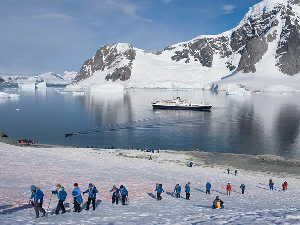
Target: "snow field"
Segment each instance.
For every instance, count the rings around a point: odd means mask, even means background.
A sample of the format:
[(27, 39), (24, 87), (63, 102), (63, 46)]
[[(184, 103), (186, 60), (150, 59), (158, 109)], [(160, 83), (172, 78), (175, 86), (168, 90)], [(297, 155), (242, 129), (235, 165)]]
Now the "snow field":
[[(298, 200), (300, 192), (298, 188), (300, 183), (298, 179), (287, 176), (276, 176), (268, 174), (239, 170), (239, 176), (227, 175), (224, 168), (217, 167), (213, 168), (203, 165), (188, 168), (185, 164), (190, 158), (189, 154), (169, 152), (154, 153), (152, 162), (148, 158), (150, 153), (125, 150), (99, 150), (55, 147), (51, 148), (18, 147), (4, 144), (0, 144), (0, 155), (1, 159), (0, 170), (0, 224), (300, 224), (300, 204)], [(97, 197), (103, 201), (95, 212), (89, 211), (78, 214), (72, 213), (44, 218), (34, 219), (34, 213), (33, 209), (16, 210), (9, 214), (3, 214), (5, 205), (9, 205), (13, 209), (27, 202), (30, 184), (37, 184), (46, 193), (44, 207), (47, 207), (50, 197), (50, 192), (56, 183), (60, 183), (64, 185), (69, 195), (66, 202), (72, 202), (70, 193), (73, 182), (78, 182), (83, 191), (89, 182), (93, 182), (101, 192)], [(150, 196), (155, 187), (155, 183), (162, 183), (166, 192), (172, 192), (176, 183), (180, 183), (183, 189), (187, 181), (191, 181), (191, 200), (176, 199), (167, 193), (163, 193), (163, 200), (159, 202)], [(119, 185), (123, 184), (129, 189), (129, 206), (112, 206), (110, 201), (111, 197), (109, 191), (113, 184)], [(267, 182), (272, 177), (277, 188), (285, 179), (290, 183), (288, 192), (277, 191), (269, 192)], [(225, 210), (211, 210), (210, 205), (217, 194), (225, 201)], [(233, 186), (233, 195), (228, 198), (225, 194), (225, 185), (229, 180)], [(206, 181), (212, 182), (212, 193), (209, 197), (203, 193)], [(241, 183), (246, 183), (246, 194), (242, 196), (239, 189)], [(54, 197), (50, 208), (55, 207), (57, 201)]]

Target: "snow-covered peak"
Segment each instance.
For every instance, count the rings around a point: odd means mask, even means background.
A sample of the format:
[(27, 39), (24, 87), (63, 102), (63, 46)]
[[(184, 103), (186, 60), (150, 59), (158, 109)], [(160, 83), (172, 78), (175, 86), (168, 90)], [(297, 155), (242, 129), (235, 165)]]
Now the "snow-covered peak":
[(127, 43), (117, 43), (104, 46), (97, 50), (95, 55), (84, 62), (75, 80), (79, 85), (84, 83), (86, 87), (96, 82), (101, 84), (111, 81), (116, 81), (131, 87), (172, 87), (191, 86), (185, 84), (190, 83), (194, 86), (201, 87), (228, 75), (239, 73), (265, 73), (268, 67), (268, 73), (277, 76), (297, 76), (300, 72), (300, 48), (300, 28), (299, 24), (300, 16), (300, 0), (263, 0), (250, 8), (248, 12), (237, 26), (230, 30), (216, 35), (200, 35), (190, 40), (174, 44), (155, 54), (148, 53)]
[(119, 53), (120, 52), (124, 52), (133, 47), (132, 46), (132, 45), (128, 43), (119, 43), (115, 44), (115, 46)]

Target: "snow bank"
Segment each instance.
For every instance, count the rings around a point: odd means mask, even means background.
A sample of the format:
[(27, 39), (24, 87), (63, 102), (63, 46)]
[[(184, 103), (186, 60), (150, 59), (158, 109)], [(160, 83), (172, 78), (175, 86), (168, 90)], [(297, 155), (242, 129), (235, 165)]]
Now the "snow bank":
[(283, 75), (278, 75), (277, 77), (273, 76), (265, 76), (265, 74), (242, 74), (240, 73), (217, 82), (219, 89), (219, 91), (226, 91), (231, 88), (234, 89), (241, 87), (253, 93), (260, 92), (285, 93), (300, 92), (300, 76), (298, 75), (293, 76)]
[(226, 91), (226, 95), (231, 95), (246, 96), (251, 94), (250, 92), (241, 86), (236, 84), (229, 84), (225, 87)]
[(14, 99), (19, 98), (19, 95), (18, 94), (14, 94), (10, 93), (0, 92), (0, 99)]
[(106, 84), (94, 85), (90, 86), (89, 91), (91, 94), (102, 93), (116, 93), (114, 92), (123, 93), (124, 91), (124, 86), (118, 83), (113, 83), (111, 82)]
[(39, 90), (43, 90), (47, 88), (46, 82), (44, 81), (42, 82), (40, 82), (36, 83), (36, 88)]
[(36, 81), (32, 79), (27, 79), (29, 80), (25, 80), (22, 82), (18, 83), (18, 87), (21, 88), (22, 91), (35, 91), (36, 85)]
[[(0, 224), (4, 225), (27, 224), (113, 224), (119, 225), (128, 224), (171, 224), (185, 225), (190, 224), (260, 224), (288, 224), (300, 224), (300, 202), (295, 200), (300, 196), (300, 180), (287, 176), (272, 176), (275, 186), (275, 191), (270, 192), (267, 185), (270, 174), (239, 170), (238, 176), (224, 173), (227, 167), (213, 167), (199, 164), (191, 168), (186, 167), (186, 163), (193, 157), (189, 154), (180, 152), (163, 152), (152, 154), (153, 160), (148, 160), (150, 153), (126, 150), (100, 150), (55, 147), (51, 148), (17, 147), (0, 143), (0, 155), (1, 159), (0, 170)], [(44, 206), (48, 206), (51, 193), (56, 183), (62, 183), (69, 194), (65, 202), (72, 204), (72, 198), (70, 194), (73, 182), (78, 182), (82, 190), (86, 188), (89, 182), (93, 182), (99, 190), (98, 198), (102, 200), (100, 206), (94, 211), (86, 211), (55, 216), (50, 215), (46, 218), (34, 219), (34, 209), (27, 209), (23, 206), (28, 200), (30, 184), (36, 184), (45, 191)], [(125, 206), (112, 205), (110, 190), (113, 184), (119, 185), (123, 184), (129, 189), (129, 204)], [(181, 184), (184, 191), (184, 186), (189, 180), (191, 184), (191, 200), (177, 199), (171, 196), (176, 183)], [(211, 210), (211, 204), (217, 194), (225, 201), (225, 210)], [(162, 202), (154, 199), (155, 193), (153, 192), (156, 183), (162, 183), (165, 190)], [(225, 185), (229, 180), (233, 186), (232, 196), (226, 196)], [(206, 181), (212, 182), (212, 195), (204, 194)], [(289, 181), (289, 189), (285, 192), (280, 191), (280, 185), (285, 180)], [(246, 184), (246, 194), (242, 196), (239, 189), (241, 183)], [(50, 206), (51, 209), (55, 208), (58, 200), (53, 196)]]

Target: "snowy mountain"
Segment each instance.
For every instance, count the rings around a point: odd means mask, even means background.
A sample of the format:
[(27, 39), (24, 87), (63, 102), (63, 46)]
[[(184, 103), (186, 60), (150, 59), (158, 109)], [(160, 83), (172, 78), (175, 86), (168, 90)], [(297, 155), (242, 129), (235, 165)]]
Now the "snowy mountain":
[(124, 84), (125, 87), (134, 87), (189, 88), (196, 87), (200, 88), (208, 86), (211, 82), (215, 82), (228, 75), (237, 74), (249, 74), (282, 78), (300, 75), (300, 4), (300, 0), (264, 0), (252, 7), (242, 20), (239, 25), (231, 30), (218, 35), (207, 35), (199, 36), (189, 41), (172, 45), (157, 53), (152, 53), (136, 48), (129, 44), (120, 43), (102, 46), (94, 56), (84, 62), (72, 88), (86, 88), (93, 84), (103, 84), (112, 81)]
[(69, 84), (72, 83), (77, 75), (77, 72), (71, 71), (64, 71), (63, 75), (58, 74), (53, 72), (49, 72), (43, 73), (36, 75), (29, 75), (15, 74), (17, 75), (11, 74), (4, 74), (0, 76), (0, 83), (5, 81), (6, 82), (15, 84), (30, 83), (38, 83), (43, 81), (47, 83), (47, 85), (51, 86), (60, 85), (64, 86)]

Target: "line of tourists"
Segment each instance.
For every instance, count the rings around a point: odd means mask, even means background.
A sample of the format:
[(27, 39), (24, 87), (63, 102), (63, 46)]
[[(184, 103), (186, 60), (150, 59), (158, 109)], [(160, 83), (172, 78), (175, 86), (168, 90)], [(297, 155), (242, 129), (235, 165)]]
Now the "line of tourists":
[[(73, 198), (74, 212), (81, 212), (83, 207), (85, 210), (89, 210), (91, 203), (94, 211), (96, 208), (96, 197), (99, 192), (95, 185), (89, 182), (88, 188), (82, 192), (78, 184), (79, 183), (74, 183), (73, 188), (71, 194)], [(34, 185), (31, 186), (31, 192), (30, 203), (34, 208), (37, 219), (40, 215), (41, 212), (43, 217), (46, 215), (46, 211), (43, 207), (44, 194), (42, 190), (38, 187)], [(55, 190), (51, 191), (52, 195), (51, 195), (47, 210), (49, 210), (50, 204), (51, 204), (52, 196), (56, 196), (58, 200), (56, 208), (54, 212), (56, 214), (62, 213), (63, 215), (66, 211), (65, 206), (65, 201), (67, 197), (67, 193), (64, 188), (60, 183), (55, 186)], [(110, 191), (112, 194), (112, 204), (118, 204), (120, 199), (123, 206), (128, 204), (128, 191), (124, 185), (121, 185), (118, 189), (115, 184)], [(84, 202), (83, 195), (87, 194), (88, 198), (85, 204)]]
[[(92, 209), (95, 210), (97, 202), (96, 200), (97, 194), (99, 191), (93, 183), (89, 183), (87, 189), (82, 193), (78, 183), (74, 183), (73, 188), (71, 194), (73, 198), (74, 212), (81, 212), (82, 208), (85, 208), (85, 210), (89, 210), (92, 203)], [(37, 219), (40, 215), (40, 213), (44, 216), (46, 215), (46, 211), (43, 207), (44, 194), (42, 190), (33, 184), (31, 187), (31, 193), (30, 202), (34, 208)], [(63, 215), (66, 211), (64, 203), (67, 197), (67, 193), (64, 188), (61, 184), (56, 184), (55, 189), (51, 192), (52, 194), (48, 206), (47, 211), (49, 209), (53, 194), (58, 200), (56, 208), (54, 212), (56, 214), (62, 213)], [(114, 184), (110, 191), (112, 194), (112, 204), (118, 205), (120, 201), (122, 205), (128, 204), (128, 191), (126, 187), (122, 184), (119, 188)], [(156, 198), (158, 201), (162, 200), (162, 193), (165, 192), (162, 184), (157, 183), (154, 191), (156, 192)], [(182, 189), (180, 184), (176, 184), (174, 188), (173, 193), (169, 193), (173, 196), (177, 198), (181, 198)], [(224, 202), (223, 202), (218, 195), (213, 202), (212, 208), (216, 209), (220, 208), (224, 208)], [(191, 183), (187, 182), (184, 187), (185, 197), (186, 200), (190, 200), (191, 192)], [(233, 190), (232, 184), (229, 181), (225, 187), (226, 191), (226, 195), (230, 196)], [(207, 195), (211, 195), (212, 185), (209, 181), (205, 185), (205, 192)], [(274, 189), (274, 183), (272, 179), (269, 179), (269, 188), (272, 192)], [(243, 182), (240, 186), (241, 194), (245, 194), (246, 186)], [(287, 181), (282, 182), (282, 190), (286, 191), (288, 187)], [(83, 195), (87, 194), (88, 198), (84, 204)]]

